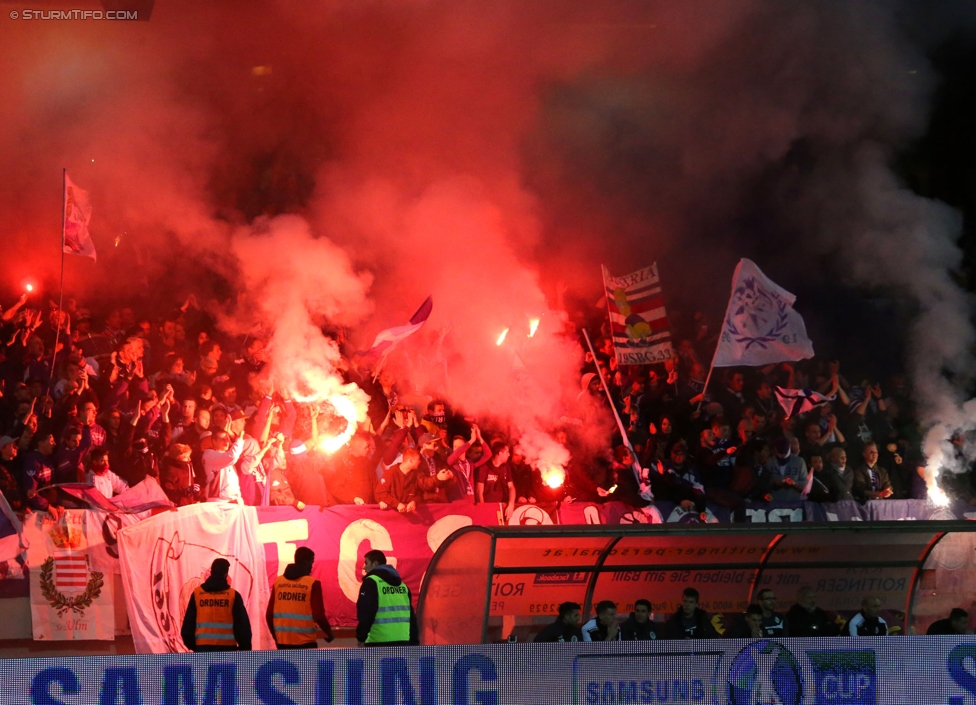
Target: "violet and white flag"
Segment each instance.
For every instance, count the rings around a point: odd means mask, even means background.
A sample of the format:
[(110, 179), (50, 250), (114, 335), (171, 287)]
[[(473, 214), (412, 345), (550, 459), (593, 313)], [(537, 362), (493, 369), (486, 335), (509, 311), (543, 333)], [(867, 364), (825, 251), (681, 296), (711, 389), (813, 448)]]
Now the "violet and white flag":
[(96, 252), (88, 228), (91, 217), (91, 208), (87, 192), (75, 186), (65, 171), (64, 176), (64, 192), (63, 251), (67, 253), (90, 257), (96, 261)]
[(777, 386), (774, 390), (777, 400), (786, 413), (786, 418), (805, 413), (815, 408), (834, 400), (836, 395), (828, 397), (808, 389), (789, 389)]
[(814, 353), (812, 343), (807, 335), (803, 319), (793, 308), (795, 296), (773, 282), (750, 259), (742, 259), (736, 269), (733, 279), (732, 292), (713, 362), (713, 367), (748, 366), (760, 366), (783, 361), (794, 361), (812, 357)]
[(396, 345), (419, 330), (429, 317), (432, 311), (432, 296), (428, 296), (406, 325), (398, 326), (382, 330), (376, 335), (372, 347), (362, 354), (365, 360), (373, 360), (384, 359)]

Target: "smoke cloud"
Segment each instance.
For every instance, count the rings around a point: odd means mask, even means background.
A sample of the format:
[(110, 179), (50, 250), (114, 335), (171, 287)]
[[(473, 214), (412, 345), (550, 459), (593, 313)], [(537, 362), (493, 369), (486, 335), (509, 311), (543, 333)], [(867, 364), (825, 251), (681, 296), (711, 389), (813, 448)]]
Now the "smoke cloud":
[[(891, 294), (909, 309), (910, 368), (923, 415), (935, 448), (955, 429), (972, 427), (966, 392), (974, 367), (970, 300), (952, 278), (959, 265), (959, 215), (902, 187), (890, 166), (894, 154), (923, 131), (935, 80), (924, 53), (950, 27), (974, 20), (948, 3), (913, 34), (906, 29), (923, 3), (825, 0), (813, 3), (724, 2), (447, 1), (208, 3), (158, 2), (149, 23), (24, 22), (5, 25), (1, 73), (0, 210), (5, 216), (3, 278), (15, 288), (25, 276), (56, 281), (61, 167), (91, 193), (98, 264), (68, 259), (67, 291), (94, 302), (112, 295), (180, 298), (192, 289), (225, 300), (246, 292), (226, 322), (235, 333), (256, 326), (272, 336), (273, 374), (283, 387), (305, 389), (308, 369), (335, 394), (337, 350), (319, 331), (323, 323), (350, 326), (356, 344), (367, 346), (378, 329), (403, 323), (428, 294), (434, 295), (434, 312), (426, 327), (390, 360), (421, 388), (442, 391), (453, 404), (472, 414), (502, 414), (524, 428), (553, 429), (568, 389), (576, 391), (577, 348), (561, 336), (566, 320), (554, 294), (562, 281), (577, 300), (593, 301), (599, 291), (598, 263), (620, 274), (658, 260), (668, 300), (720, 313), (735, 260), (747, 255), (790, 290), (841, 284)], [(140, 267), (121, 272), (115, 252), (138, 256)], [(527, 338), (529, 320), (542, 319), (537, 336)], [(505, 345), (494, 345), (504, 328), (511, 329)]]

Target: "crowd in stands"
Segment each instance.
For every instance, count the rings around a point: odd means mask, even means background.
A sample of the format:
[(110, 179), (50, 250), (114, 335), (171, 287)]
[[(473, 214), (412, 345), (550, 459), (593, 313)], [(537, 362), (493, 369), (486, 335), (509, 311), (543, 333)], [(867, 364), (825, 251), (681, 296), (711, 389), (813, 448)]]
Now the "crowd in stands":
[[(746, 503), (804, 499), (822, 501), (925, 497), (926, 489), (920, 471), (919, 431), (906, 379), (846, 378), (837, 360), (815, 360), (757, 368), (717, 370), (707, 391), (703, 389), (714, 341), (703, 327), (677, 344), (675, 358), (659, 366), (617, 367), (611, 337), (596, 337), (595, 357), (580, 340), (580, 387), (567, 395), (558, 427), (545, 429), (572, 453), (563, 485), (551, 488), (518, 451), (518, 431), (489, 418), (475, 422), (439, 398), (439, 390), (415, 389), (388, 370), (359, 369), (357, 356), (339, 334), (343, 376), (369, 394), (369, 420), (334, 454), (320, 451), (321, 440), (341, 432), (345, 423), (329, 406), (287, 399), (266, 379), (266, 340), (222, 336), (213, 317), (190, 297), (177, 308), (152, 316), (125, 306), (94, 314), (71, 299), (61, 309), (23, 297), (0, 313), (0, 488), (14, 510), (60, 512), (65, 499), (52, 485), (83, 482), (110, 497), (152, 475), (176, 506), (207, 500), (229, 500), (251, 505), (376, 505), (389, 511), (410, 512), (423, 503), (462, 500), (502, 503), (510, 513), (517, 504), (618, 500), (638, 509), (663, 499), (702, 512), (706, 501), (734, 509)], [(814, 390), (834, 399), (807, 413), (787, 419), (774, 393), (775, 386)], [(976, 501), (968, 475), (959, 475), (945, 489), (957, 499)], [(613, 429), (611, 402), (623, 419), (633, 451)], [(610, 428), (598, 445), (592, 442), (592, 428)]]
[[(615, 602), (608, 600), (597, 603), (594, 617), (580, 627), (581, 607), (578, 603), (566, 602), (559, 605), (557, 618), (534, 637), (535, 642), (607, 641), (637, 641), (667, 639), (763, 638), (861, 636), (886, 636), (890, 634), (888, 624), (881, 615), (882, 600), (873, 594), (862, 598), (861, 610), (848, 620), (830, 614), (816, 605), (815, 592), (811, 587), (801, 587), (796, 594), (796, 600), (785, 615), (776, 611), (777, 599), (773, 590), (767, 588), (757, 591), (757, 600), (729, 624), (718, 627), (712, 617), (699, 606), (700, 594), (694, 587), (683, 590), (681, 607), (663, 621), (655, 621), (650, 600), (640, 599), (634, 603), (634, 609), (623, 623), (619, 622)], [(969, 613), (960, 608), (953, 608), (948, 618), (933, 622), (926, 631), (926, 635), (960, 635), (974, 633), (968, 624)]]

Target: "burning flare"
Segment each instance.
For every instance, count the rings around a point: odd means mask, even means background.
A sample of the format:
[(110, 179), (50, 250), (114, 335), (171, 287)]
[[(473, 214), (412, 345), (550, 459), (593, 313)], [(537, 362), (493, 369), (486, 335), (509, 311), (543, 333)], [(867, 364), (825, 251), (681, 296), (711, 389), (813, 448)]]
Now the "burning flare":
[(538, 328), (541, 319), (535, 318), (537, 319), (531, 319), (530, 321), (528, 337), (531, 338), (534, 336)]
[(927, 488), (928, 499), (935, 505), (939, 507), (944, 507), (949, 505), (950, 501), (949, 497), (938, 484), (939, 470), (934, 467), (931, 462), (925, 467), (924, 476)]
[(26, 283), (25, 290), (28, 292), (32, 292), (34, 287), (33, 286), (32, 284), (28, 283), (27, 285)]
[(541, 475), (544, 483), (551, 489), (556, 489), (562, 486), (565, 480), (565, 472), (563, 468), (557, 465), (548, 465), (550, 466), (540, 468)]
[(529, 465), (538, 469), (545, 484), (552, 489), (557, 489), (564, 484), (566, 476), (565, 467), (570, 461), (570, 452), (546, 433), (532, 423), (525, 429), (517, 445), (517, 449), (523, 456)]
[(938, 478), (948, 472), (953, 472), (953, 462), (956, 456), (956, 450), (952, 440), (956, 437), (947, 425), (939, 423), (933, 426), (927, 433), (923, 442), (923, 450), (926, 463), (923, 474), (927, 489), (928, 500), (937, 506), (942, 507), (946, 506), (951, 502), (945, 491), (939, 486)]
[(509, 328), (505, 328), (499, 336), (496, 342), (496, 346), (501, 346), (504, 342), (509, 331)]
[(345, 429), (340, 434), (325, 436), (320, 440), (319, 447), (324, 453), (332, 454), (347, 444), (355, 433), (358, 425), (357, 420), (357, 407), (349, 397), (338, 395), (333, 395), (325, 401), (333, 407), (336, 416), (346, 421)]

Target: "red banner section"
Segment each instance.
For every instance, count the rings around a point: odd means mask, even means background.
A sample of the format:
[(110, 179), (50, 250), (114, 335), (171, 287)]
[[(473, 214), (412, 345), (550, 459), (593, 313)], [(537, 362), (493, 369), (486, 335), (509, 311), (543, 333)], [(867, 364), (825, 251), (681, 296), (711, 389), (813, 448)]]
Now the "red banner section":
[(303, 512), (290, 507), (258, 508), (258, 539), (264, 543), (268, 578), (271, 583), (293, 561), (295, 549), (306, 545), (316, 553), (313, 576), (322, 582), (328, 618), (333, 626), (347, 627), (356, 625), (356, 602), (361, 584), (363, 555), (370, 550), (381, 549), (409, 587), (416, 602), (422, 580), (431, 559), (442, 542), (457, 529), (471, 525), (498, 525), (500, 521), (500, 504), (475, 505), (465, 502), (423, 505), (411, 514), (400, 514), (394, 511), (383, 511), (373, 506), (340, 505), (322, 509), (307, 507)]

